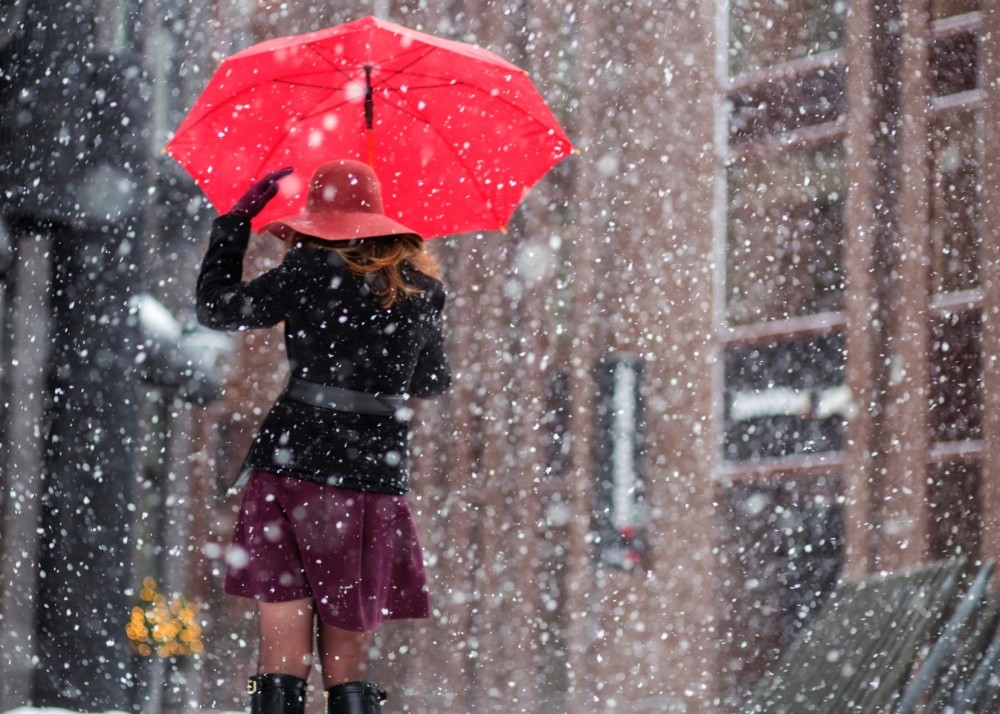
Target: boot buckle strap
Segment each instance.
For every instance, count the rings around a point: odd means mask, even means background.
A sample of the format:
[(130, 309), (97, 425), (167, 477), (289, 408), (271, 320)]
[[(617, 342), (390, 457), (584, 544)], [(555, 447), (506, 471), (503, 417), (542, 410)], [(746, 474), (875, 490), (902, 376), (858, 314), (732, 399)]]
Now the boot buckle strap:
[(247, 680), (246, 689), (247, 693), (254, 694), (260, 691), (260, 686), (258, 681), (254, 678), (250, 678)]
[(375, 683), (366, 681), (356, 681), (339, 684), (332, 687), (328, 688), (323, 692), (328, 703), (331, 697), (340, 702), (342, 697), (350, 697), (353, 695), (358, 695), (362, 697), (370, 697), (381, 703), (386, 701), (388, 697), (387, 692), (376, 685)]

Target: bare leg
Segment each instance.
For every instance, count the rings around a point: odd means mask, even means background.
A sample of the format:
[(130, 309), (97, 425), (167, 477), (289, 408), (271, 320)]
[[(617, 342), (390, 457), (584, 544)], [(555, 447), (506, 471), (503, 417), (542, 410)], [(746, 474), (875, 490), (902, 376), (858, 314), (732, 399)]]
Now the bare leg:
[(291, 674), (307, 680), (312, 661), (313, 647), (313, 635), (314, 603), (311, 598), (277, 603), (258, 602), (260, 650), (258, 668), (258, 674), (271, 673)]
[(355, 632), (330, 626), (319, 621), (319, 645), (323, 676), (323, 688), (327, 689), (342, 683), (367, 679), (368, 663), (368, 650), (371, 637), (371, 632)]

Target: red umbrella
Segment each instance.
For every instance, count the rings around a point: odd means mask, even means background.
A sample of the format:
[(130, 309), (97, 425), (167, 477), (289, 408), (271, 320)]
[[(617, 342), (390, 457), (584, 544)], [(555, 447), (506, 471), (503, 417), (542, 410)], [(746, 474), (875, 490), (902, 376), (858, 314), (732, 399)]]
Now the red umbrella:
[(570, 142), (524, 70), (479, 47), (437, 38), (371, 16), (326, 30), (263, 42), (225, 59), (165, 149), (190, 174), (220, 212), (226, 212), (255, 180), (283, 166), (293, 166), (296, 173), (280, 182), (281, 191), (253, 221), (254, 230), (304, 206), (308, 179), (316, 167), (332, 159), (358, 159), (372, 164), (381, 182), (386, 213), (428, 238), (471, 230), (503, 229), (524, 195), (552, 166), (572, 151)]

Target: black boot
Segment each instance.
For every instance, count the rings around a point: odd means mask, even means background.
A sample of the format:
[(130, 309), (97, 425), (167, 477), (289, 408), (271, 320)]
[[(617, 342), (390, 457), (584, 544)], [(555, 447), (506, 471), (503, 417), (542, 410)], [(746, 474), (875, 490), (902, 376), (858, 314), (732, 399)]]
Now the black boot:
[(337, 685), (327, 689), (327, 714), (379, 714), (381, 710), (381, 702), (386, 700), (386, 693), (371, 682), (363, 681), (357, 681)]
[(259, 674), (250, 677), (247, 682), (247, 689), (251, 699), (251, 714), (304, 714), (305, 704), (306, 680), (293, 675), (283, 674)]

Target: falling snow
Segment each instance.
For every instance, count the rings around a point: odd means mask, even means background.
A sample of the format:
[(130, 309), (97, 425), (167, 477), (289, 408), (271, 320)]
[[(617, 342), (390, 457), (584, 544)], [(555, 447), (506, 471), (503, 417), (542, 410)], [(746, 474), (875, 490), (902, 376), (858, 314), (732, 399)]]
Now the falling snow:
[[(417, 220), (478, 228), (430, 241), (449, 293), (443, 321), (454, 384), (437, 402), (412, 402), (409, 500), (421, 535), (432, 616), (383, 626), (371, 643), (372, 676), (390, 691), (387, 712), (765, 712), (836, 711), (1000, 712), (1000, 635), (992, 566), (1000, 554), (1000, 403), (995, 368), (1000, 277), (997, 146), (1000, 13), (986, 0), (688, 0), (658, 1), (360, 0), (351, 3), (7, 0), (0, 14), (0, 711), (17, 713), (245, 711), (244, 683), (256, 667), (257, 633), (253, 605), (221, 592), (225, 569), (246, 566), (249, 554), (229, 545), (240, 497), (228, 491), (254, 433), (289, 377), (281, 328), (222, 333), (197, 325), (194, 288), (213, 219), (243, 193), (272, 154), (263, 124), (270, 117), (307, 152), (352, 151), (364, 161), (364, 78), (346, 78), (340, 94), (293, 106), (271, 85), (213, 109), (212, 136), (192, 153), (213, 156), (194, 179), (167, 146), (210, 81), (251, 82), (231, 56), (261, 42), (320, 30), (370, 15), (495, 53), (508, 64), (488, 92), (486, 73), (425, 86), (421, 78), (371, 87), (370, 96), (423, 123), (413, 133), (384, 135), (378, 112), (373, 146), (407, 166), (464, 165), (454, 185), (416, 180), (399, 191), (423, 209)], [(527, 76), (554, 117), (535, 116), (524, 143), (515, 145), (495, 106), (523, 102)], [(280, 241), (254, 233), (245, 268), (248, 279), (282, 262)], [(158, 594), (177, 650), (139, 647)], [(282, 183), (282, 198), (305, 200), (309, 170)], [(302, 70), (294, 81), (314, 89), (338, 83)], [(476, 173), (497, 156), (509, 161), (510, 175)], [(323, 707), (317, 666), (308, 697), (310, 713)], [(276, 65), (307, 61), (286, 47), (272, 57)], [(241, 131), (238, 119), (253, 114), (262, 127)], [(181, 647), (181, 610), (193, 633)], [(382, 183), (400, 179), (384, 162)]]

